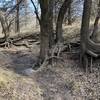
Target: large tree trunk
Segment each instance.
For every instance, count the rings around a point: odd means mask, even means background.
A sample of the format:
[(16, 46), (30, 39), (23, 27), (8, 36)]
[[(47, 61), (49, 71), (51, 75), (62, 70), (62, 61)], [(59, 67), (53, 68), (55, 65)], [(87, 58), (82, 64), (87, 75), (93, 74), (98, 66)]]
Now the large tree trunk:
[(41, 31), (40, 34), (40, 60), (44, 61), (43, 60), (45, 59), (46, 55), (48, 55), (48, 51), (51, 46), (52, 46), (54, 38), (53, 35), (53, 0), (40, 0), (41, 13), (41, 17), (40, 30)]
[(56, 42), (62, 42), (63, 41), (62, 28), (62, 27), (64, 16), (67, 11), (68, 7), (71, 2), (71, 0), (65, 0), (63, 3), (63, 4), (60, 9), (57, 20), (56, 29)]
[(84, 8), (82, 21), (81, 32), (81, 41), (82, 53), (81, 54), (87, 53), (91, 55), (91, 56), (98, 57), (96, 56), (100, 55), (100, 43), (97, 43), (90, 39), (89, 32), (89, 25), (91, 10), (91, 6), (92, 0), (85, 0), (84, 3)]
[(87, 39), (87, 35), (89, 34), (89, 25), (90, 21), (91, 9), (92, 0), (84, 0), (84, 4), (83, 13), (82, 19), (81, 30), (81, 46), (83, 50), (84, 48), (84, 43), (85, 43)]
[[(83, 15), (82, 19), (81, 32), (81, 63), (83, 66), (83, 63), (87, 62), (86, 59), (86, 54), (85, 56), (86, 51), (87, 37), (88, 34), (89, 36), (89, 26), (90, 20), (91, 10), (92, 0), (84, 0), (84, 4)], [(87, 63), (85, 66), (82, 67), (86, 67)]]
[(84, 8), (82, 21), (81, 32), (81, 60), (82, 62), (80, 63), (85, 64), (83, 67), (86, 67), (88, 63), (88, 62), (87, 59), (88, 61), (86, 54), (88, 54), (94, 57), (98, 57), (100, 54), (100, 43), (96, 43), (92, 40), (90, 39), (89, 32), (89, 24), (90, 20), (91, 8), (92, 0), (85, 0), (84, 3)]

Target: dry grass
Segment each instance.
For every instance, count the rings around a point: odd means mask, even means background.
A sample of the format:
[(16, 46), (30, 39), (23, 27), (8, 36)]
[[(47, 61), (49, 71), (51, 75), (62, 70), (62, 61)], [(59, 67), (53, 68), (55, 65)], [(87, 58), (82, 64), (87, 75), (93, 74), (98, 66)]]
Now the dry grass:
[(32, 99), (37, 100), (42, 100), (41, 93), (42, 93), (41, 90), (36, 82), (30, 78), (24, 76), (20, 76), (20, 75), (14, 73), (14, 72), (7, 70), (3, 70), (5, 69), (0, 68), (0, 100), (34, 100)]
[(64, 34), (63, 34), (65, 41), (69, 42), (73, 41), (73, 42), (77, 40), (78, 39), (79, 41), (80, 32), (81, 24), (78, 20), (77, 24), (76, 22), (74, 23), (70, 26), (66, 25), (67, 26), (63, 25), (63, 30)]
[[(62, 56), (65, 61), (65, 65), (63, 66), (62, 67), (62, 62), (59, 61), (55, 66), (45, 66), (39, 71), (35, 72), (35, 75), (33, 72), (33, 75), (29, 77), (23, 76), (12, 71), (11, 70), (3, 69), (1, 65), (0, 70), (0, 100), (67, 100), (66, 98), (71, 94), (74, 98), (75, 96), (75, 100), (87, 100), (84, 95), (89, 96), (90, 94), (90, 97), (94, 99), (92, 100), (96, 100), (95, 97), (95, 95), (97, 99), (97, 91), (96, 91), (98, 84), (92, 83), (92, 81), (96, 81), (93, 79), (97, 79), (95, 73), (92, 73), (88, 75), (90, 80), (87, 80), (87, 78), (86, 73), (83, 72), (79, 66), (79, 63), (76, 61), (66, 58), (69, 56), (66, 54)], [(80, 28), (82, 23), (78, 22), (77, 23), (73, 23), (72, 26), (66, 26), (64, 24), (64, 37), (66, 41), (75, 41), (79, 39)], [(21, 27), (22, 31), (22, 33), (29, 31), (32, 32), (39, 31), (39, 28), (35, 29), (37, 28), (33, 27), (33, 23), (31, 23), (27, 25), (27, 29), (24, 25), (24, 27)], [(40, 48), (35, 45), (34, 45), (32, 49), (32, 53), (37, 55), (38, 50), (36, 50)], [(23, 51), (24, 49), (17, 48), (19, 49), (17, 50)], [(97, 87), (95, 87), (93, 89), (93, 85)], [(89, 94), (86, 94), (87, 90)], [(7, 58), (5, 57), (6, 59), (4, 60), (7, 60)], [(91, 92), (92, 93), (92, 97), (91, 94)], [(67, 99), (69, 100), (71, 100), (71, 99)], [(74, 38), (77, 37), (78, 37), (78, 38)], [(83, 96), (84, 98), (81, 97)], [(91, 81), (91, 85), (90, 83)], [(70, 94), (69, 93), (70, 90)]]
[[(77, 20), (79, 21), (73, 23), (71, 26), (65, 25), (63, 25), (63, 33), (65, 34), (63, 34), (65, 41), (69, 42), (73, 41), (74, 42), (80, 39), (80, 33), (81, 25), (81, 21)], [(96, 42), (100, 42), (100, 29), (99, 27), (98, 29), (98, 30), (96, 34), (95, 40)], [(90, 35), (93, 30), (94, 20), (91, 20), (90, 23), (90, 33), (89, 33)], [(100, 28), (100, 23), (99, 21), (99, 26)]]

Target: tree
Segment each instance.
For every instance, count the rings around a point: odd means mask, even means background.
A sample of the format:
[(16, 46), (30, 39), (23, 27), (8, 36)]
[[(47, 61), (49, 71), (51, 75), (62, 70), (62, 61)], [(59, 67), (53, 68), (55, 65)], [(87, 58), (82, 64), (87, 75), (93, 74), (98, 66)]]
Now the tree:
[(94, 27), (91, 38), (94, 40), (96, 39), (96, 35), (98, 30), (98, 25), (100, 17), (100, 0), (99, 0), (97, 12), (97, 15), (94, 23)]
[(69, 4), (70, 6), (71, 0), (65, 0), (62, 5), (59, 12), (57, 20), (56, 29), (56, 41), (58, 42), (62, 42), (63, 40), (62, 27), (63, 22), (64, 18), (65, 13), (66, 14), (68, 7)]
[(83, 13), (82, 21), (81, 30), (81, 63), (83, 67), (85, 67), (89, 64), (86, 63), (88, 63), (87, 58), (86, 51), (87, 37), (89, 33), (89, 25), (90, 21), (91, 9), (92, 0), (84, 0), (84, 4)]
[(92, 40), (91, 39), (89, 33), (90, 32), (89, 29), (90, 16), (91, 12), (91, 8), (92, 0), (85, 0), (84, 3), (84, 7), (82, 20), (81, 31), (81, 65), (82, 63), (83, 67), (87, 67), (88, 65), (88, 61), (87, 54), (88, 54), (93, 57), (98, 57), (100, 53), (100, 43), (97, 43)]
[(68, 25), (71, 25), (72, 24), (72, 20), (71, 9), (72, 7), (71, 6), (72, 0), (71, 1), (70, 5), (69, 3), (68, 12)]
[[(16, 8), (16, 12), (15, 25), (15, 32), (20, 32), (19, 19), (19, 4)], [(18, 4), (19, 0), (16, 0), (16, 6)]]
[[(40, 34), (40, 39), (41, 37), (40, 41), (41, 39), (40, 46), (40, 59), (43, 61), (44, 60), (46, 55), (48, 55), (48, 51), (52, 46), (54, 43), (54, 39), (53, 24), (53, 7), (54, 3), (53, 5), (54, 1), (52, 0), (39, 0), (41, 10), (41, 14), (40, 29), (41, 33)], [(62, 31), (62, 27), (64, 16), (68, 8), (68, 5), (72, 2), (69, 0), (65, 0), (62, 5), (59, 12), (56, 25), (56, 42), (62, 42), (63, 40)]]
[[(49, 49), (52, 48), (52, 47), (54, 43), (54, 40), (55, 36), (54, 38), (53, 25), (53, 12), (54, 4), (54, 0), (39, 0), (41, 11), (41, 16), (39, 19), (38, 11), (36, 7), (34, 2), (32, 1), (34, 0), (31, 0), (32, 3), (34, 7), (36, 16), (39, 22), (40, 26), (40, 60), (43, 61), (44, 61), (45, 58), (48, 53)], [(68, 5), (72, 2), (69, 0), (65, 0), (62, 5), (59, 12), (56, 25), (56, 39), (57, 41), (55, 42), (62, 42), (63, 40), (62, 31), (62, 27), (64, 16), (68, 8)]]
[(0, 43), (5, 43), (3, 42), (7, 41), (7, 39), (9, 35), (9, 26), (7, 21), (5, 17), (3, 12), (1, 10), (0, 13), (0, 22), (2, 27), (2, 31), (4, 34), (4, 39), (3, 37), (0, 41)]
[(48, 51), (51, 46), (53, 43), (54, 38), (53, 35), (53, 0), (39, 0), (41, 10), (41, 14), (40, 29), (40, 59), (43, 61), (45, 58), (47, 54), (48, 56)]
[[(14, 21), (15, 18), (12, 17), (12, 15), (10, 16), (10, 13), (12, 12), (12, 8), (13, 10), (17, 7), (13, 6), (13, 2), (14, 2), (14, 0), (7, 0), (7, 1), (6, 0), (1, 0), (1, 6), (0, 6), (0, 22), (2, 27), (2, 32), (4, 34), (4, 37), (3, 38), (0, 38), (0, 43), (3, 43), (8, 41), (9, 35), (11, 30), (11, 26), (13, 21)], [(11, 9), (11, 11), (9, 11)], [(13, 8), (12, 7), (13, 7)], [(14, 9), (13, 8), (14, 8)], [(9, 12), (10, 12), (10, 13)]]

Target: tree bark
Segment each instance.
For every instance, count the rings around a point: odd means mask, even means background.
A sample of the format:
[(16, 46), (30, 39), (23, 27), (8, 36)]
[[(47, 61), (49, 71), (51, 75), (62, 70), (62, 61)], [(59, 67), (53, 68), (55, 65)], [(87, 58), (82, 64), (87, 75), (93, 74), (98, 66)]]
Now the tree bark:
[[(85, 56), (86, 50), (87, 38), (88, 34), (89, 36), (89, 26), (90, 20), (91, 10), (92, 0), (84, 0), (84, 4), (83, 13), (82, 19), (81, 30), (81, 56), (80, 54), (81, 58), (81, 64), (84, 63), (85, 63), (83, 59), (82, 58), (86, 59), (84, 58)], [(85, 66), (81, 65), (84, 67), (86, 67), (86, 64)]]
[(18, 6), (17, 4), (19, 3), (19, 0), (16, 0), (16, 4), (17, 6), (16, 8), (16, 12), (15, 25), (15, 32), (17, 32), (15, 33), (20, 32), (19, 19), (19, 4)]
[(97, 34), (98, 29), (98, 25), (100, 17), (100, 0), (99, 0), (98, 9), (96, 18), (94, 23), (94, 27), (91, 38), (95, 41), (97, 36), (96, 34)]
[(48, 51), (51, 46), (52, 46), (54, 38), (53, 31), (53, 0), (39, 0), (41, 9), (41, 16), (40, 31), (40, 57), (41, 63), (45, 58), (47, 54), (48, 56)]
[[(72, 23), (72, 19), (71, 16), (72, 18), (71, 13), (71, 4), (70, 2), (68, 9), (68, 25), (71, 25)], [(72, 3), (72, 0), (71, 1)]]
[(91, 12), (90, 14), (91, 10), (91, 6), (92, 0), (85, 0), (84, 5), (83, 18), (82, 23), (82, 25), (81, 28), (82, 26), (81, 31), (81, 41), (82, 53), (80, 54), (84, 53), (82, 54), (86, 53), (90, 54), (92, 56), (96, 57), (100, 55), (100, 43), (97, 43), (92, 40), (91, 39), (89, 35), (89, 26), (90, 16)]
[(64, 16), (67, 11), (68, 7), (71, 2), (71, 0), (65, 0), (62, 5), (59, 12), (57, 20), (56, 29), (56, 42), (62, 42), (63, 41), (62, 28), (62, 27)]
[(81, 30), (81, 43), (82, 49), (84, 46), (82, 45), (85, 41), (86, 43), (87, 36), (89, 33), (89, 26), (90, 20), (91, 8), (92, 0), (84, 0), (84, 4), (83, 13), (82, 19)]

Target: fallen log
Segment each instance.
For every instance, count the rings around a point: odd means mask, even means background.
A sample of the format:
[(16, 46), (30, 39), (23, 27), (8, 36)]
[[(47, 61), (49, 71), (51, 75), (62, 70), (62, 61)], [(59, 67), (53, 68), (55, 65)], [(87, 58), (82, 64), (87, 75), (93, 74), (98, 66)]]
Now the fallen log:
[(14, 36), (10, 36), (7, 40), (7, 42), (5, 38), (0, 38), (0, 47), (4, 47), (4, 46), (9, 44), (13, 44), (20, 41), (24, 39), (35, 39), (36, 41), (39, 40), (39, 33), (22, 33), (24, 34), (21, 33), (19, 34), (18, 34)]

